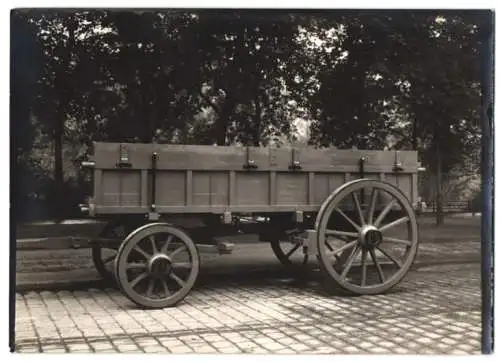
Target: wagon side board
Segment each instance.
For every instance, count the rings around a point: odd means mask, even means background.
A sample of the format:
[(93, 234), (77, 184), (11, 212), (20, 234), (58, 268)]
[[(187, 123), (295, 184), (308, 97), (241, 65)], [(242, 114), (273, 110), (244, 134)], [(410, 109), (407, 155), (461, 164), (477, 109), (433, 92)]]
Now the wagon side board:
[[(413, 204), (417, 199), (417, 151), (371, 151), (303, 148), (267, 148), (134, 144), (94, 143), (94, 187), (93, 204), (94, 214), (138, 214), (151, 212), (152, 204), (155, 212), (184, 214), (189, 213), (252, 213), (291, 212), (298, 210), (305, 212), (316, 212), (325, 198), (345, 182), (362, 177), (388, 181), (402, 190)], [(156, 168), (152, 160), (152, 153), (156, 154)], [(360, 162), (361, 158), (365, 160), (361, 169)], [(395, 165), (399, 166), (396, 173)]]

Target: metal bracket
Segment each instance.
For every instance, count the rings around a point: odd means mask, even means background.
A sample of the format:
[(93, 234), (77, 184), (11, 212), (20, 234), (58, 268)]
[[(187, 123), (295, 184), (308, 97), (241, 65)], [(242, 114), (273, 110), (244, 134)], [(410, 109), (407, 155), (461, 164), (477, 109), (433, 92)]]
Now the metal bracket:
[(365, 176), (365, 171), (364, 167), (367, 159), (368, 158), (364, 156), (359, 159), (359, 170), (360, 178), (364, 178)]
[(160, 214), (156, 212), (148, 212), (150, 213), (146, 214), (146, 217), (148, 221), (158, 221), (160, 218)]
[(116, 167), (121, 168), (130, 168), (133, 166), (132, 165), (129, 161), (129, 154), (127, 145), (123, 144), (120, 144), (120, 156), (119, 161), (116, 165)]
[(255, 163), (255, 161), (250, 159), (250, 149), (248, 146), (246, 149), (246, 164), (243, 165), (243, 168), (247, 170), (257, 169), (258, 167)]
[(307, 252), (312, 255), (316, 254), (317, 252), (317, 231), (313, 229), (307, 229), (301, 235), (303, 238), (303, 246), (307, 246)]
[(398, 157), (398, 152), (399, 151), (395, 150), (395, 157), (393, 171), (395, 172), (399, 172), (404, 170), (404, 168), (402, 166), (401, 162), (399, 162)]
[(156, 209), (156, 176), (157, 166), (158, 154), (157, 152), (153, 152), (151, 157), (152, 161), (152, 165), (151, 172), (152, 176), (151, 197), (151, 203), (150, 207), (152, 212), (154, 213)]
[[(360, 177), (361, 179), (365, 178), (365, 165), (367, 158), (366, 156), (362, 156), (359, 160), (359, 169)], [(363, 189), (361, 189), (361, 203), (364, 204), (365, 202), (365, 190)]]
[(233, 220), (231, 212), (226, 210), (223, 214), (222, 216), (222, 220), (224, 224), (231, 224)]
[(81, 163), (81, 167), (84, 168), (94, 168), (95, 166), (95, 162), (93, 161), (82, 161)]
[(292, 149), (292, 160), (290, 166), (289, 164), (289, 169), (293, 171), (300, 170), (303, 168), (300, 166), (300, 162), (297, 158), (296, 153), (296, 149)]
[(304, 218), (303, 211), (301, 210), (296, 210), (294, 213), (293, 217), (293, 221), (296, 223), (302, 223), (304, 222)]

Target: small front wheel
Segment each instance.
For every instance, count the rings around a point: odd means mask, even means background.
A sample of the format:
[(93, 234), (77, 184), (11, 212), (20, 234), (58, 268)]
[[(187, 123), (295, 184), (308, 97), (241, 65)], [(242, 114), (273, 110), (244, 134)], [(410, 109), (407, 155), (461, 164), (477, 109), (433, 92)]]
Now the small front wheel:
[(164, 223), (155, 223), (143, 226), (131, 233), (124, 241), (120, 247), (115, 262), (115, 273), (118, 284), (123, 293), (132, 301), (141, 307), (150, 308), (162, 308), (174, 306), (185, 298), (195, 284), (199, 271), (200, 259), (196, 246), (192, 240), (184, 231)]

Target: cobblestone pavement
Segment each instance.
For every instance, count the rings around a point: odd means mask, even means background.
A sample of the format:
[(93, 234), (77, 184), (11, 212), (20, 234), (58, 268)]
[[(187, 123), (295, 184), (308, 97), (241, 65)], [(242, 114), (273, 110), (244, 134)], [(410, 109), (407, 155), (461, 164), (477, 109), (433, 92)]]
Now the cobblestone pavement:
[(480, 266), (476, 264), (466, 264), (424, 266), (413, 269), (399, 286), (386, 295), (355, 297), (335, 293), (327, 296), (314, 277), (299, 281), (268, 273), (264, 276), (253, 273), (206, 278), (190, 293), (183, 303), (174, 308), (159, 310), (139, 310), (115, 289), (92, 289), (17, 293), (16, 298), (16, 349), (20, 352), (154, 352), (185, 353), (258, 353), (387, 354), (480, 354), (481, 313), (480, 290)]

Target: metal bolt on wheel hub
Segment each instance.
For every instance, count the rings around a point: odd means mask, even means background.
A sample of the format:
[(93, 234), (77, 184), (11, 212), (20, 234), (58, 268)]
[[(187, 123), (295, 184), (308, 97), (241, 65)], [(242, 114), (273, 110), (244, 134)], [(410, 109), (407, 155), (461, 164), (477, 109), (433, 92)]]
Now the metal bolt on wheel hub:
[(367, 225), (363, 227), (359, 233), (358, 240), (360, 245), (365, 249), (373, 249), (382, 243), (383, 239), (382, 233), (375, 226), (371, 225)]
[(165, 254), (154, 254), (148, 262), (148, 271), (151, 276), (158, 278), (162, 278), (162, 277), (170, 274), (172, 270), (172, 262), (170, 258)]

